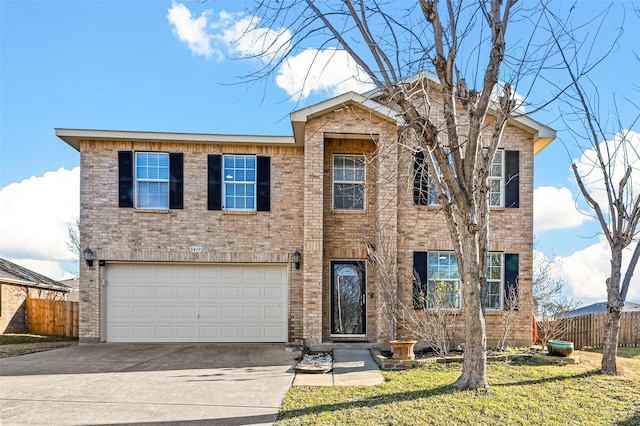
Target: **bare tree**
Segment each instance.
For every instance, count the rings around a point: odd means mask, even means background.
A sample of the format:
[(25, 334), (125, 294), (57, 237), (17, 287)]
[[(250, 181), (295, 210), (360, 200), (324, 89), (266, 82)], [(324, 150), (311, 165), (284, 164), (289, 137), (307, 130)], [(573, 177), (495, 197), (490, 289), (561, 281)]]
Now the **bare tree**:
[(566, 316), (567, 312), (576, 308), (579, 304), (563, 294), (564, 281), (553, 276), (552, 269), (555, 261), (548, 258), (539, 252), (534, 252), (534, 259), (533, 284), (533, 294), (532, 292), (534, 311), (536, 319), (538, 340), (544, 347), (549, 340), (561, 338), (571, 326), (573, 319)]
[(506, 349), (508, 333), (516, 318), (518, 313), (520, 300), (519, 299), (519, 293), (516, 286), (508, 286), (507, 294), (505, 294), (504, 303), (504, 310), (502, 335), (499, 343), (497, 349), (502, 350)]
[[(462, 374), (454, 384), (457, 389), (488, 389), (486, 374), (486, 331), (483, 297), (487, 283), (484, 277), (487, 267), (489, 227), (489, 202), (491, 165), (502, 139), (507, 120), (520, 113), (515, 89), (526, 97), (539, 77), (544, 63), (553, 54), (554, 44), (538, 38), (545, 2), (529, 2), (516, 7), (517, 0), (481, 0), (466, 2), (455, 0), (422, 0), (405, 4), (386, 0), (333, 0), (322, 2), (307, 0), (255, 0), (256, 7), (251, 13), (258, 18), (253, 22), (271, 30), (272, 37), (252, 37), (261, 49), (262, 68), (246, 77), (256, 80), (274, 73), (287, 57), (307, 46), (341, 49), (357, 64), (359, 79), (376, 87), (371, 96), (396, 111), (402, 122), (397, 143), (415, 155), (423, 157), (423, 169), (431, 178), (434, 197), (441, 207), (459, 267), (463, 296), (465, 354)], [(514, 25), (518, 27), (506, 43), (507, 36)], [(288, 34), (292, 34), (292, 40), (282, 40)]]
[[(611, 251), (610, 274), (605, 283), (607, 292), (607, 308), (603, 349), (602, 374), (617, 374), (617, 364), (616, 360), (621, 313), (640, 254), (640, 246), (637, 241), (640, 219), (640, 192), (637, 185), (640, 161), (637, 141), (631, 140), (634, 133), (630, 130), (639, 123), (640, 115), (636, 116), (626, 128), (618, 120), (608, 127), (608, 117), (600, 118), (596, 99), (600, 97), (596, 84), (585, 77), (587, 71), (597, 65), (597, 61), (585, 64), (576, 59), (585, 40), (576, 40), (572, 31), (563, 26), (562, 20), (555, 17), (555, 22), (565, 31), (553, 37), (561, 55), (563, 67), (570, 79), (572, 92), (568, 92), (563, 102), (569, 110), (566, 116), (576, 118), (583, 131), (574, 130), (574, 136), (583, 152), (580, 166), (576, 161), (571, 166), (581, 193), (597, 219)], [(632, 253), (627, 266), (623, 269), (623, 254), (628, 248)], [(630, 105), (639, 108), (633, 101), (627, 99)], [(588, 94), (590, 90), (593, 95), (590, 99)], [(575, 129), (575, 123), (568, 127)], [(595, 38), (601, 33), (596, 31)]]
[(78, 218), (73, 222), (68, 222), (68, 238), (66, 244), (68, 249), (74, 256), (74, 263), (77, 269), (73, 271), (77, 276), (79, 269), (80, 254), (82, 253), (80, 241), (80, 219)]
[[(490, 167), (501, 140), (506, 123), (517, 107), (513, 85), (527, 68), (534, 68), (537, 55), (545, 56), (544, 47), (531, 52), (526, 44), (514, 43), (512, 51), (507, 50), (505, 39), (514, 11), (515, 0), (498, 0), (471, 2), (420, 0), (398, 15), (398, 5), (391, 2), (364, 1), (316, 2), (310, 0), (286, 2), (261, 0), (255, 13), (273, 28), (287, 24), (297, 39), (280, 55), (273, 55), (273, 45), (265, 46), (266, 67), (273, 70), (277, 62), (306, 40), (316, 40), (321, 44), (334, 43), (346, 51), (376, 88), (376, 98), (397, 110), (404, 122), (398, 142), (423, 155), (425, 167), (432, 178), (450, 235), (461, 275), (465, 326), (465, 353), (462, 374), (453, 386), (459, 389), (488, 389), (486, 374), (486, 330), (482, 296), (486, 283), (484, 277), (488, 252), (489, 218), (488, 196)], [(435, 69), (434, 78), (427, 80), (422, 72), (429, 68)], [(535, 23), (525, 34), (535, 32)], [(505, 63), (510, 65), (507, 73), (504, 67)]]
[[(395, 340), (398, 329), (412, 338), (418, 338), (432, 348), (437, 355), (443, 357), (449, 353), (456, 339), (456, 320), (458, 313), (457, 309), (452, 309), (450, 295), (452, 290), (450, 284), (442, 281), (433, 280), (433, 287), (431, 292), (421, 291), (416, 293), (411, 301), (405, 301), (399, 296), (398, 279), (399, 273), (396, 260), (397, 248), (397, 239), (389, 236), (383, 228), (376, 233), (376, 244), (368, 244), (367, 249), (369, 258), (376, 272), (376, 292), (380, 309), (386, 316), (388, 323), (388, 331), (390, 340)], [(414, 280), (421, 281), (414, 270)], [(404, 334), (399, 338), (405, 338)]]

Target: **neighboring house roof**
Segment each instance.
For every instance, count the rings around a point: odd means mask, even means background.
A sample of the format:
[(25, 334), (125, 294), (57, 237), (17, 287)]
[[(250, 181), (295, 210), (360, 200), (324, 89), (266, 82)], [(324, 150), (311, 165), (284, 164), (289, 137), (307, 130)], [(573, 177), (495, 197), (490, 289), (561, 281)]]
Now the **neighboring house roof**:
[(20, 285), (54, 290), (67, 292), (71, 290), (69, 287), (59, 282), (4, 259), (0, 257), (0, 282), (15, 284)]
[(63, 280), (59, 281), (63, 284), (69, 287), (70, 292), (67, 296), (67, 300), (70, 301), (78, 302), (79, 300), (79, 279), (80, 278), (76, 277), (75, 278)]
[[(602, 313), (607, 311), (607, 302), (601, 302), (590, 305), (566, 312), (563, 317), (571, 317), (587, 315), (597, 313)], [(640, 312), (640, 304), (632, 302), (625, 302), (624, 306), (622, 309), (623, 312)]]
[[(56, 128), (56, 135), (79, 152), (81, 140), (126, 140), (168, 142), (188, 142), (202, 144), (226, 144), (292, 146), (303, 146), (305, 137), (304, 132), (305, 124), (308, 120), (326, 113), (351, 105), (357, 105), (379, 116), (395, 122), (400, 126), (403, 122), (403, 118), (398, 112), (385, 106), (371, 97), (373, 92), (362, 95), (352, 91), (290, 113), (293, 136), (226, 135), (218, 134), (177, 133), (78, 129)], [(509, 123), (526, 131), (533, 136), (535, 155), (556, 138), (556, 131), (524, 115), (510, 118)]]

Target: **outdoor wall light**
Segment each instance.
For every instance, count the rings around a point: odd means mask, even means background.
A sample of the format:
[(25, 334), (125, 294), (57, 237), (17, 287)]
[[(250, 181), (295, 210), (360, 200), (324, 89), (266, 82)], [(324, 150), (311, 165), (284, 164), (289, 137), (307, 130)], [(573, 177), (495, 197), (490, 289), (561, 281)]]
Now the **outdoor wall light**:
[(84, 259), (89, 267), (93, 267), (93, 254), (92, 250), (88, 247), (83, 251), (84, 257)]
[(301, 254), (297, 249), (293, 254), (293, 260), (295, 268), (296, 269), (300, 269)]

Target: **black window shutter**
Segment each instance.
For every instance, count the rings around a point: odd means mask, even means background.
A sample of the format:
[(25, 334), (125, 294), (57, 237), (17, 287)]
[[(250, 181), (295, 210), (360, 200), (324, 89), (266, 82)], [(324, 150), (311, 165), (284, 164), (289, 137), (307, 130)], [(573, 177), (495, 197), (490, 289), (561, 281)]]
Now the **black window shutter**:
[(169, 189), (169, 209), (183, 209), (183, 153), (169, 153), (169, 170), (170, 174)]
[(118, 164), (119, 186), (119, 207), (133, 208), (133, 188), (134, 184), (133, 171), (133, 151), (118, 151)]
[(419, 151), (415, 153), (414, 160), (414, 198), (414, 205), (428, 205), (428, 190), (429, 186), (427, 169), (424, 163), (424, 151)]
[(222, 155), (218, 154), (208, 155), (208, 190), (207, 194), (208, 206), (208, 210), (222, 210)]
[(505, 177), (506, 181), (505, 192), (505, 207), (510, 208), (519, 208), (519, 151), (505, 151)]
[(504, 302), (505, 310), (515, 306), (514, 310), (518, 310), (518, 305), (517, 301), (519, 293), (518, 284), (519, 262), (519, 254), (513, 254), (505, 253), (504, 258), (505, 265), (504, 272), (504, 294), (505, 304)]
[(413, 308), (417, 310), (420, 309), (425, 309), (427, 304), (427, 252), (413, 252)]
[(270, 211), (270, 157), (264, 156), (257, 156), (256, 168), (257, 188), (256, 211)]

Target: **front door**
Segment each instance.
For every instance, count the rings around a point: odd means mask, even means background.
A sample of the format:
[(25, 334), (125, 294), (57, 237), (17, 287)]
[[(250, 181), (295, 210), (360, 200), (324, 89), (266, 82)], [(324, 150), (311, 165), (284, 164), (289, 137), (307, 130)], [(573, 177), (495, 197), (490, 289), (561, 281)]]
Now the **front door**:
[(364, 262), (360, 261), (331, 261), (332, 276), (331, 283), (331, 335), (336, 336), (362, 336), (366, 335), (366, 274)]

